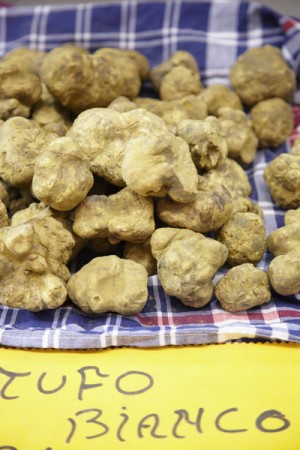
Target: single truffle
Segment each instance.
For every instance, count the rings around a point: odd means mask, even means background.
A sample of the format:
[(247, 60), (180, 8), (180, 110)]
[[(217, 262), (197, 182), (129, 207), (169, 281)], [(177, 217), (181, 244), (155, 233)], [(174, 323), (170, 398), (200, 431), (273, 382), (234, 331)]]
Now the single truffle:
[(90, 167), (90, 161), (82, 152), (79, 146), (70, 137), (62, 137), (53, 141), (37, 159), (34, 170), (34, 174), (32, 184), (32, 190), (35, 197), (49, 206), (60, 211), (66, 211), (71, 210), (77, 206), (86, 196), (93, 184), (93, 176)]
[(125, 50), (109, 48), (111, 49), (102, 48), (91, 54), (81, 48), (74, 45), (64, 45), (66, 46), (57, 47), (50, 51), (45, 58), (41, 70), (42, 79), (54, 97), (58, 99), (61, 104), (75, 113), (79, 113), (87, 109), (98, 107), (106, 107), (116, 98), (120, 96), (125, 95), (131, 98), (136, 97), (139, 93), (141, 86), (141, 70), (140, 63)]
[(135, 314), (142, 310), (146, 303), (148, 294), (147, 285), (147, 281), (148, 275), (146, 269), (141, 265), (131, 260), (125, 260), (113, 255), (94, 258), (91, 262), (82, 267), (76, 274), (72, 275), (67, 284), (68, 295), (77, 306), (86, 313), (100, 314), (108, 312), (114, 312), (126, 315)]
[(117, 193), (109, 196), (104, 195), (100, 196), (95, 195), (86, 197), (75, 210), (74, 216), (73, 231), (79, 236), (83, 238), (92, 239), (96, 237), (101, 237), (108, 238), (112, 244), (123, 240), (138, 243), (145, 242), (151, 235), (155, 228), (153, 203), (151, 198), (144, 197), (134, 192), (129, 188), (125, 188)]
[(284, 217), (284, 221), (285, 225), (287, 225), (291, 223), (298, 222), (300, 223), (300, 207), (296, 209), (291, 209), (286, 212)]
[(217, 233), (217, 239), (228, 248), (228, 258), (227, 262), (232, 266), (234, 266), (245, 263), (257, 264), (262, 259), (267, 247), (267, 240), (266, 231), (263, 220), (257, 214), (249, 213), (237, 213), (232, 215)]
[(269, 98), (278, 97), (290, 102), (293, 98), (296, 86), (296, 78), (295, 74), (285, 61), (279, 48), (270, 45), (266, 45), (261, 47), (257, 47), (249, 49), (238, 57), (236, 63), (232, 65), (230, 72), (230, 80), (232, 85), (244, 104), (249, 105), (253, 105), (261, 101)]
[(152, 252), (157, 261), (158, 277), (166, 293), (179, 299), (186, 305), (190, 307), (199, 308), (205, 305), (211, 300), (213, 292), (213, 285), (212, 281), (218, 269), (223, 265), (226, 260), (228, 252), (226, 247), (215, 240), (206, 237), (201, 234), (192, 231), (173, 228), (163, 228), (155, 230), (150, 241)]
[(297, 208), (300, 207), (300, 155), (292, 154), (282, 153), (271, 161), (266, 167), (264, 171), (264, 178), (269, 188), (271, 194), (275, 203), (285, 209)]
[(260, 148), (271, 147), (278, 147), (285, 142), (285, 141), (291, 134), (293, 130), (293, 114), (291, 106), (280, 98), (274, 98), (265, 100), (258, 103), (251, 109), (250, 114), (253, 129), (258, 139), (258, 143)]
[(222, 184), (216, 183), (210, 184), (201, 177), (199, 177), (198, 190), (196, 199), (190, 203), (184, 204), (176, 202), (169, 197), (159, 199), (157, 205), (157, 212), (159, 219), (170, 226), (190, 229), (196, 232), (205, 233), (219, 229), (231, 216), (233, 207), (233, 202), (230, 193)]
[(253, 162), (255, 158), (258, 145), (258, 140), (252, 128), (251, 123), (248, 119), (246, 114), (242, 111), (236, 110), (227, 107), (219, 109), (219, 118), (220, 128), (226, 141), (228, 149), (228, 156), (233, 159), (238, 161), (241, 165), (246, 166)]
[(254, 267), (253, 264), (245, 263), (238, 266), (231, 268), (221, 279), (217, 284), (215, 290), (216, 296), (220, 303), (222, 308), (233, 313), (244, 311), (256, 306), (262, 305), (269, 302), (271, 300), (271, 296), (269, 280), (267, 273), (260, 269)]
[(276, 256), (286, 254), (293, 251), (298, 249), (300, 253), (300, 221), (295, 220), (290, 223), (271, 232), (269, 235), (267, 240), (268, 248), (272, 254)]
[(141, 109), (137, 109), (122, 113), (109, 108), (94, 108), (82, 112), (77, 118), (68, 132), (67, 136), (72, 138), (81, 148), (82, 151), (90, 160), (93, 173), (104, 178), (109, 182), (118, 186), (125, 186), (125, 182), (122, 175), (122, 167), (126, 145), (130, 141), (139, 137), (146, 138), (151, 135), (151, 137), (167, 131), (167, 127), (163, 120), (148, 111)]
[(196, 120), (188, 119), (179, 123), (176, 128), (176, 134), (187, 142), (189, 146), (193, 161), (199, 170), (209, 170), (224, 162), (228, 153), (227, 143), (223, 136), (219, 121), (217, 118), (210, 116), (203, 120)]
[(241, 197), (239, 196), (248, 197), (251, 193), (251, 185), (248, 178), (247, 174), (237, 162), (230, 158), (227, 158), (223, 163), (203, 174), (203, 177), (208, 180), (211, 185), (215, 182), (222, 184), (228, 189), (231, 194), (232, 198)]
[(1, 268), (0, 273), (1, 284), (0, 303), (6, 306), (34, 311), (56, 308), (60, 306), (65, 302), (67, 293), (65, 283), (70, 276), (69, 270), (66, 266), (74, 245), (74, 240), (72, 236), (58, 221), (51, 217), (47, 217), (42, 213), (26, 223), (19, 225), (0, 228), (0, 247), (1, 251), (0, 264)]
[(196, 197), (198, 180), (197, 171), (191, 157), (188, 144), (184, 140), (179, 137), (175, 137), (171, 132), (161, 132), (156, 134), (130, 140), (126, 145), (122, 168), (122, 174), (127, 186), (142, 196), (147, 196), (162, 197), (168, 194), (172, 199), (181, 203), (187, 203), (193, 201)]
[(270, 280), (272, 286), (275, 291), (284, 296), (297, 294), (300, 290), (300, 252), (299, 247), (297, 251), (290, 252), (286, 254), (275, 257), (271, 262), (268, 269), (268, 273)]
[(219, 116), (219, 110), (224, 107), (228, 107), (232, 109), (242, 111), (243, 107), (240, 99), (238, 95), (233, 91), (224, 85), (215, 84), (209, 86), (201, 92), (201, 97), (207, 105), (208, 114), (216, 116)]
[(44, 130), (37, 125), (34, 121), (20, 117), (14, 117), (6, 121), (0, 128), (0, 175), (3, 180), (9, 184), (16, 187), (28, 187), (31, 183), (34, 171), (35, 162), (39, 154), (43, 152), (49, 143), (54, 140), (57, 136)]

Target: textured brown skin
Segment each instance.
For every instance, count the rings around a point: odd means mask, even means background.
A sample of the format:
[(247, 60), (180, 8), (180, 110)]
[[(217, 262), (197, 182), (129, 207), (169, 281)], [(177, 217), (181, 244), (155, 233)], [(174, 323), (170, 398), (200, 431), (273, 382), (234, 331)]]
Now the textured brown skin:
[(300, 207), (300, 155), (282, 153), (267, 165), (264, 171), (264, 177), (274, 201), (280, 206), (285, 209), (292, 209)]
[(264, 215), (263, 210), (259, 205), (259, 204), (249, 198), (240, 196), (241, 197), (235, 197), (233, 200), (233, 207), (232, 214), (238, 213), (249, 212), (256, 214), (263, 218)]
[(216, 296), (220, 303), (222, 308), (233, 313), (244, 311), (256, 306), (257, 306), (267, 303), (271, 300), (271, 296), (269, 280), (267, 273), (260, 269), (254, 267), (253, 264), (245, 263), (238, 266), (231, 268), (221, 279), (216, 285), (215, 290)]
[(207, 110), (209, 115), (219, 116), (219, 110), (224, 107), (228, 107), (232, 109), (242, 111), (243, 107), (240, 99), (238, 95), (233, 91), (224, 85), (213, 84), (209, 86), (201, 92), (201, 97), (207, 105)]
[(286, 254), (293, 251), (297, 249), (300, 251), (300, 220), (294, 220), (288, 224), (273, 231), (269, 234), (267, 242), (269, 249), (274, 256)]
[(267, 243), (266, 230), (262, 219), (257, 214), (249, 213), (236, 213), (230, 217), (230, 218), (217, 233), (217, 240), (225, 245), (228, 249), (228, 264), (234, 266), (245, 263), (257, 264), (262, 258), (267, 248)]
[(251, 194), (251, 186), (246, 173), (238, 163), (231, 158), (227, 158), (222, 164), (220, 164), (215, 168), (208, 171), (207, 173), (203, 174), (204, 178), (208, 180), (210, 184), (215, 182), (223, 184), (227, 188), (231, 194), (233, 198), (241, 196), (246, 197)]
[(159, 95), (161, 99), (167, 101), (182, 98), (188, 95), (192, 94), (197, 95), (202, 91), (203, 87), (201, 83), (200, 76), (199, 72), (193, 71), (183, 66), (176, 66), (169, 71), (164, 77), (161, 82), (159, 90)]
[(300, 224), (300, 207), (296, 209), (291, 209), (286, 212), (284, 217), (284, 221), (285, 225), (287, 225), (294, 222), (299, 222)]
[(60, 211), (69, 211), (76, 207), (86, 196), (93, 184), (93, 176), (90, 167), (90, 161), (82, 152), (79, 146), (70, 137), (62, 137), (53, 141), (37, 159), (35, 165), (32, 183), (32, 190), (35, 197), (49, 206)]
[(291, 106), (286, 102), (279, 98), (274, 98), (266, 100), (260, 102), (253, 107), (250, 112), (251, 120), (253, 129), (258, 139), (258, 144), (260, 148), (273, 147), (278, 147), (292, 134), (293, 128), (293, 114)]
[(0, 228), (0, 247), (1, 251), (0, 262), (0, 278), (1, 284), (0, 303), (7, 306), (38, 311), (42, 309), (50, 309), (60, 307), (64, 302), (67, 294), (64, 282), (71, 276), (66, 266), (75, 243), (71, 233), (64, 229), (61, 223), (51, 217), (45, 216), (43, 212), (33, 219), (19, 225)]
[(231, 67), (230, 74), (230, 80), (232, 85), (244, 104), (251, 106), (261, 101), (269, 98), (278, 97), (290, 102), (293, 98), (296, 86), (296, 78), (295, 74), (285, 61), (279, 49), (270, 45), (249, 49), (238, 58), (236, 63)]
[(157, 264), (156, 260), (153, 256), (151, 250), (150, 241), (149, 239), (144, 243), (139, 244), (135, 243), (126, 242), (124, 246), (123, 253), (123, 259), (130, 259), (142, 265), (147, 271), (149, 277), (157, 273)]
[(138, 243), (145, 242), (151, 235), (155, 229), (154, 216), (154, 211), (152, 199), (140, 196), (128, 188), (125, 188), (117, 193), (109, 196), (104, 195), (100, 196), (95, 195), (86, 197), (75, 210), (74, 217), (73, 230), (79, 237), (90, 239), (97, 237), (101, 237), (108, 238), (111, 243), (115, 243), (121, 240)]
[(76, 274), (72, 275), (67, 284), (68, 295), (75, 304), (86, 313), (90, 313), (99, 314), (107, 312), (114, 312), (126, 315), (135, 314), (142, 310), (147, 300), (148, 293), (147, 288), (147, 283), (148, 275), (146, 269), (141, 265), (131, 260), (125, 260), (113, 255), (108, 256), (97, 257), (80, 269)]
[(143, 108), (162, 118), (167, 125), (169, 130), (174, 132), (178, 123), (186, 119), (204, 120), (207, 116), (207, 109), (206, 104), (203, 100), (200, 95), (193, 95), (191, 94), (178, 99), (167, 101), (152, 98), (138, 97), (134, 99), (134, 101), (138, 107)]
[(188, 144), (184, 140), (170, 132), (161, 132), (155, 134), (130, 140), (126, 145), (122, 168), (122, 175), (127, 185), (134, 191), (143, 196), (147, 196), (162, 197), (168, 194), (172, 199), (181, 203), (188, 203), (192, 201), (196, 198), (198, 180), (197, 171), (191, 157)]
[(185, 204), (181, 204), (172, 200), (169, 196), (158, 200), (156, 209), (159, 219), (170, 226), (190, 229), (196, 232), (205, 233), (219, 229), (231, 216), (233, 207), (233, 202), (229, 191), (222, 185), (218, 183), (211, 185), (199, 178), (198, 190), (196, 199), (192, 202)]
[(220, 126), (219, 120), (214, 117), (210, 116), (202, 120), (195, 120), (189, 119), (181, 121), (176, 128), (176, 134), (187, 142), (189, 145), (190, 150), (194, 163), (199, 170), (209, 170), (214, 168), (225, 161), (228, 153), (228, 147)]
[(92, 55), (80, 48), (75, 46), (62, 46), (54, 49), (49, 52), (45, 58), (41, 71), (42, 79), (47, 86), (50, 92), (66, 107), (75, 113), (79, 113), (87, 109), (98, 107), (106, 107), (117, 97), (123, 95), (130, 97), (137, 97), (141, 87), (140, 68), (133, 58), (126, 56), (126, 52), (118, 49), (100, 49)]
[(1, 199), (0, 201), (0, 227), (5, 227), (9, 226), (9, 219), (7, 210), (5, 205)]
[(198, 66), (197, 62), (191, 53), (184, 51), (177, 51), (171, 55), (168, 59), (157, 65), (152, 68), (150, 72), (150, 78), (155, 89), (159, 91), (163, 79), (174, 67), (178, 67), (178, 66), (187, 68), (193, 72), (198, 72)]
[(31, 106), (40, 99), (42, 91), (40, 77), (21, 68), (17, 64), (3, 61), (0, 64), (0, 98), (9, 99), (17, 99), (21, 103), (27, 106)]
[(13, 117), (5, 122), (0, 128), (0, 175), (3, 180), (9, 184), (16, 187), (28, 187), (31, 183), (34, 171), (34, 165), (39, 154), (42, 153), (49, 143), (54, 140), (57, 136), (44, 130), (32, 121), (21, 117)]
[(228, 147), (228, 157), (237, 160), (242, 166), (246, 166), (253, 162), (255, 158), (258, 144), (258, 140), (252, 128), (251, 123), (248, 119), (246, 114), (242, 111), (236, 110), (227, 107), (219, 109), (219, 117), (220, 127)]
[(42, 51), (34, 50), (27, 47), (19, 47), (6, 53), (2, 59), (3, 62), (8, 63), (12, 63), (18, 66), (20, 70), (32, 73), (38, 75), (46, 53)]
[(201, 234), (192, 231), (173, 228), (163, 228), (155, 230), (150, 241), (152, 252), (158, 263), (158, 276), (163, 287), (166, 293), (179, 299), (186, 305), (190, 307), (199, 308), (207, 304), (211, 299), (213, 292), (213, 285), (212, 280), (219, 268), (223, 265), (226, 260), (228, 252), (225, 246), (212, 239), (206, 237)]
[(126, 144), (130, 141), (139, 137), (146, 137), (150, 135), (155, 135), (163, 131), (167, 131), (167, 127), (163, 120), (151, 113), (141, 108), (122, 113), (109, 108), (92, 108), (81, 113), (74, 122), (66, 135), (70, 137), (81, 147), (82, 151), (89, 159), (91, 163), (92, 172), (99, 176), (104, 178), (111, 183), (120, 186), (125, 186), (125, 182), (122, 175), (122, 167)]
[(300, 251), (299, 246), (296, 250), (283, 255), (276, 256), (271, 262), (268, 269), (268, 273), (270, 280), (272, 286), (275, 291), (284, 296), (289, 295), (293, 295), (299, 293), (300, 289)]
[(20, 101), (14, 98), (9, 98), (11, 99), (0, 99), (0, 119), (2, 120), (6, 120), (12, 117), (16, 117), (16, 116), (28, 118), (30, 115), (30, 106), (22, 104)]

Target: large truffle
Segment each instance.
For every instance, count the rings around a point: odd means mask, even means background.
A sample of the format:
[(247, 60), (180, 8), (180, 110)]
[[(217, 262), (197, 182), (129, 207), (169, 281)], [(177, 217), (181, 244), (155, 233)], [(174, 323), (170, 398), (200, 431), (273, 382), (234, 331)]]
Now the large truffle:
[(99, 314), (107, 312), (114, 312), (125, 315), (134, 314), (142, 310), (147, 300), (148, 293), (147, 286), (147, 281), (148, 275), (146, 269), (141, 265), (134, 261), (121, 259), (116, 256), (112, 255), (95, 258), (89, 263), (84, 266), (75, 274), (70, 279), (67, 284), (68, 295), (75, 304), (86, 313), (90, 313)]
[(285, 61), (279, 48), (269, 45), (264, 45), (266, 46), (251, 48), (239, 56), (235, 64), (232, 65), (230, 72), (230, 80), (232, 85), (244, 104), (249, 105), (253, 105), (261, 101), (269, 98), (278, 97), (290, 102), (293, 98), (296, 85), (296, 78), (295, 74)]

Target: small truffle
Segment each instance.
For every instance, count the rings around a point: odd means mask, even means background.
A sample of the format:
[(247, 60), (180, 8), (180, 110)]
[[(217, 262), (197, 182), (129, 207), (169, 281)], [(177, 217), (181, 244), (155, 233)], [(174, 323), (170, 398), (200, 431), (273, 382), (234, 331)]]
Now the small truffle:
[(256, 306), (257, 306), (267, 303), (271, 300), (271, 295), (268, 274), (262, 270), (254, 267), (253, 264), (245, 263), (238, 266), (231, 268), (221, 279), (217, 284), (215, 290), (216, 296), (220, 303), (222, 308), (233, 313), (244, 311)]
[(232, 65), (230, 72), (230, 80), (232, 85), (244, 104), (249, 105), (253, 105), (261, 101), (269, 98), (278, 97), (290, 102), (293, 98), (296, 86), (296, 78), (295, 74), (285, 61), (279, 48), (269, 45), (249, 49), (238, 57), (236, 63)]
[(251, 109), (250, 113), (253, 129), (258, 139), (258, 143), (260, 148), (273, 147), (278, 147), (285, 142), (285, 141), (291, 134), (293, 130), (293, 114), (291, 106), (280, 98), (274, 98), (265, 100), (258, 103)]
[(267, 242), (266, 231), (263, 220), (257, 214), (249, 213), (236, 213), (229, 218), (229, 219), (217, 233), (217, 239), (228, 248), (228, 258), (227, 262), (232, 266), (248, 263), (256, 264), (262, 259), (267, 247)]
[(210, 184), (201, 177), (199, 177), (198, 190), (196, 199), (190, 203), (184, 204), (180, 204), (168, 197), (160, 199), (157, 204), (157, 212), (159, 219), (170, 226), (190, 229), (196, 232), (205, 233), (219, 229), (229, 218), (232, 213), (233, 204), (231, 196), (229, 192), (222, 184), (216, 183)]
[(227, 143), (223, 136), (219, 121), (217, 118), (210, 116), (203, 120), (194, 120), (190, 119), (184, 120), (177, 125), (176, 130), (176, 134), (187, 142), (189, 145), (190, 150), (194, 163), (199, 170), (209, 170), (224, 162), (227, 156), (228, 150)]
[(292, 154), (282, 153), (271, 161), (266, 167), (264, 171), (264, 178), (269, 188), (271, 194), (275, 203), (285, 209), (294, 209), (300, 207), (300, 155)]

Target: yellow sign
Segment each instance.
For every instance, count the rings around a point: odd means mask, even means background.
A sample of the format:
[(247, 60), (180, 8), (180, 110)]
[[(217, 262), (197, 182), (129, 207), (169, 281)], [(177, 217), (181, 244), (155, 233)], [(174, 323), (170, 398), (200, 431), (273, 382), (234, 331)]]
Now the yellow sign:
[(237, 344), (147, 349), (109, 349), (98, 351), (57, 351), (0, 349), (0, 450), (102, 450), (137, 449), (154, 450), (241, 450), (300, 450), (300, 346), (288, 344)]

